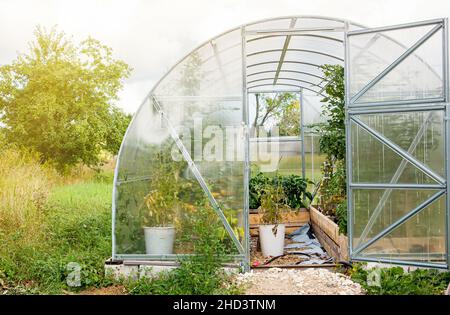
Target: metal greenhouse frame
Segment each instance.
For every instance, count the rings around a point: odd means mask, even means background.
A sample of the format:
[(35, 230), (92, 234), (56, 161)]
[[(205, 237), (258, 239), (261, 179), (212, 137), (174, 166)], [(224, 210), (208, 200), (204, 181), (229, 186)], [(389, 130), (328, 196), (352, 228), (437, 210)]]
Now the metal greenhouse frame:
[[(225, 230), (235, 261), (245, 269), (249, 269), (250, 253), (249, 210), (249, 179), (254, 147), (263, 142), (276, 143), (288, 142), (299, 143), (300, 171), (304, 177), (320, 167), (313, 157), (318, 153), (310, 125), (325, 120), (320, 115), (321, 99), (327, 86), (320, 67), (325, 64), (345, 66), (347, 169), (350, 256), (352, 260), (386, 262), (448, 269), (449, 253), (449, 204), (447, 179), (450, 175), (448, 164), (450, 135), (449, 130), (448, 32), (446, 18), (382, 28), (369, 28), (341, 19), (313, 16), (291, 16), (264, 20), (240, 26), (207, 41), (178, 62), (157, 83), (145, 98), (127, 130), (119, 152), (114, 178), (112, 209), (112, 260), (175, 260), (189, 254), (189, 223), (180, 233), (188, 240), (181, 241), (180, 252), (168, 255), (146, 254), (143, 247), (141, 214), (145, 207), (143, 200), (159, 174), (168, 165), (158, 166), (153, 158), (166, 154), (163, 147), (170, 146), (172, 159), (175, 151), (181, 156), (176, 165), (180, 168), (174, 178), (193, 191), (184, 197), (190, 205), (199, 203), (195, 188), (201, 191)], [(251, 139), (249, 93), (294, 92), (300, 94), (301, 128), (299, 137), (276, 137), (269, 139)], [(233, 130), (233, 145), (229, 145), (228, 138), (221, 144), (227, 159), (212, 159), (198, 156), (198, 148), (203, 149), (204, 131), (210, 127), (222, 135)], [(400, 242), (409, 238), (415, 241), (399, 252)], [(429, 51), (436, 53), (436, 45), (441, 45), (440, 58), (429, 57)], [(406, 126), (407, 136), (394, 128)], [(196, 135), (195, 126), (200, 122), (201, 135)], [(398, 207), (399, 200), (405, 200), (404, 208)], [(307, 155), (313, 161), (307, 170)], [(421, 36), (411, 39), (417, 29)], [(407, 30), (408, 36), (398, 33)], [(417, 53), (426, 47), (426, 53)], [(187, 206), (185, 216), (189, 222)], [(436, 34), (442, 35), (436, 42)], [(443, 217), (446, 225), (440, 225)], [(360, 152), (360, 147), (369, 151)], [(405, 228), (405, 222), (412, 225)]]
[[(437, 19), (428, 21), (385, 27), (353, 31), (346, 33), (346, 103), (347, 171), (349, 222), (350, 257), (354, 260), (371, 261), (440, 268), (448, 268), (449, 254), (449, 204), (447, 180), (450, 174), (448, 165), (449, 159), (449, 129), (448, 118), (449, 114), (448, 39), (447, 19)], [(445, 224), (444, 238), (446, 255), (436, 261), (432, 259), (422, 260), (415, 257), (411, 260), (390, 257), (393, 255), (375, 255), (375, 257), (365, 257), (360, 253), (378, 241), (422, 211), (442, 196), (445, 200), (446, 210), (443, 217)], [(440, 96), (428, 97), (424, 95), (419, 95), (413, 99), (402, 98), (395, 100), (378, 100), (361, 102), (361, 97), (398, 67), (438, 31), (442, 33), (439, 42), (440, 46), (433, 48), (442, 50), (442, 58), (440, 66), (441, 82)], [(352, 45), (351, 40), (367, 34), (378, 34), (391, 31), (401, 31), (406, 32), (421, 26), (433, 26), (430, 30), (411, 45), (405, 48), (403, 53), (389, 64), (366, 84), (355, 93), (351, 92)], [(353, 181), (354, 156), (352, 146), (359, 145), (353, 136), (352, 130), (356, 126), (361, 128), (403, 158), (389, 182), (379, 183), (372, 183)], [(372, 114), (379, 115), (406, 112), (423, 112), (426, 117), (423, 121), (415, 136), (411, 137), (408, 149), (403, 148), (393, 141), (361, 120), (359, 117)], [(441, 111), (444, 122), (442, 128), (444, 135), (443, 153), (445, 158), (442, 160), (444, 173), (439, 175), (435, 170), (416, 158), (413, 154), (426, 131), (432, 111)], [(371, 238), (367, 240), (367, 236), (373, 227), (377, 219), (382, 213), (383, 209), (394, 190), (409, 190), (407, 189), (434, 190), (433, 194), (416, 206), (394, 220)], [(355, 225), (354, 221), (356, 215), (353, 194), (357, 189), (385, 189), (362, 231), (358, 237), (363, 240), (354, 245), (355, 231)], [(434, 180), (434, 184), (422, 183), (399, 183), (399, 179), (406, 167), (408, 162)]]

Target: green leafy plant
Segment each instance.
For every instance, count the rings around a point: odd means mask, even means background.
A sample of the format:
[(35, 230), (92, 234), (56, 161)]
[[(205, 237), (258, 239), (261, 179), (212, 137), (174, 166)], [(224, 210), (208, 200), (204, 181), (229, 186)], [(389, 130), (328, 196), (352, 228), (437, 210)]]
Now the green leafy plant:
[(327, 84), (324, 92), (326, 95), (322, 100), (322, 115), (327, 117), (327, 122), (315, 125), (315, 129), (320, 137), (320, 150), (326, 154), (326, 160), (323, 165), (322, 169), (323, 177), (320, 187), (320, 210), (325, 214), (335, 219), (339, 225), (341, 231), (346, 231), (346, 208), (345, 204), (346, 192), (345, 145), (345, 100), (344, 77), (344, 68), (339, 65), (325, 65), (321, 67)]
[(297, 175), (292, 174), (287, 176), (279, 176), (274, 178), (274, 185), (276, 186), (278, 181), (280, 182), (286, 196), (286, 203), (290, 208), (294, 209), (307, 208), (312, 200), (312, 194), (307, 191), (308, 184), (312, 184), (312, 182)]
[(450, 272), (443, 272), (432, 269), (419, 269), (409, 272), (405, 272), (402, 267), (384, 268), (380, 268), (380, 281), (379, 285), (369, 285), (370, 270), (363, 268), (364, 264), (355, 264), (350, 272), (350, 275), (353, 281), (358, 282), (365, 290), (367, 294), (372, 295), (442, 295), (450, 281)]
[(272, 180), (261, 172), (258, 172), (256, 175), (251, 177), (249, 183), (249, 207), (252, 209), (256, 209), (260, 207), (261, 205), (261, 192), (271, 181)]
[(324, 74), (324, 78), (328, 81), (324, 93), (327, 95), (320, 101), (323, 103), (322, 108), (322, 115), (328, 119), (325, 123), (317, 125), (316, 130), (320, 136), (320, 150), (327, 155), (330, 160), (334, 159), (339, 160), (345, 159), (345, 100), (344, 77), (344, 68), (339, 65), (323, 65), (321, 68)]
[(340, 233), (347, 234), (347, 200), (343, 199), (338, 205), (336, 208), (336, 220), (339, 227), (339, 229)]
[(260, 212), (262, 213), (261, 222), (264, 224), (279, 224), (282, 218), (282, 213), (290, 209), (287, 203), (287, 199), (282, 186), (280, 185), (274, 185), (268, 184), (262, 189), (261, 194), (261, 203)]
[(269, 177), (259, 171), (255, 176), (252, 176), (249, 182), (249, 195), (250, 199), (249, 203), (251, 209), (258, 209), (261, 205), (261, 199), (263, 190), (267, 189), (268, 185), (276, 186), (280, 185), (282, 188), (286, 198), (286, 205), (293, 209), (307, 208), (312, 199), (312, 194), (307, 191), (308, 184), (313, 183), (307, 179), (302, 178), (301, 176), (292, 174), (293, 175), (282, 176), (278, 175), (274, 177)]

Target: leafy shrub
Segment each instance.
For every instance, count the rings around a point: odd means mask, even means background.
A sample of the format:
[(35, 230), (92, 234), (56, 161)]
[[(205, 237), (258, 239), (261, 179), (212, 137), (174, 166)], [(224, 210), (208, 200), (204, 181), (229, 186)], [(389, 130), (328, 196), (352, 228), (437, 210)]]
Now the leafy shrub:
[(312, 194), (306, 190), (310, 181), (297, 175), (293, 175), (269, 177), (259, 171), (255, 176), (252, 176), (249, 182), (249, 195), (250, 199), (249, 203), (251, 209), (258, 209), (261, 205), (261, 198), (263, 194), (262, 192), (270, 185), (274, 187), (278, 187), (281, 184), (287, 205), (293, 209), (298, 209), (307, 207), (312, 199)]
[(340, 233), (347, 234), (347, 200), (345, 199), (340, 202), (336, 208), (336, 221), (339, 227), (339, 229)]
[(286, 176), (281, 176), (274, 178), (275, 186), (277, 181), (281, 182), (285, 195), (286, 195), (287, 205), (293, 209), (298, 209), (308, 207), (308, 201), (312, 201), (312, 194), (307, 191), (307, 186), (312, 183), (312, 182), (297, 175), (290, 175)]
[(269, 182), (271, 181), (270, 178), (265, 175), (261, 172), (258, 172), (256, 175), (251, 177), (249, 181), (249, 207), (252, 209), (256, 209), (260, 207), (261, 206), (260, 193)]
[(429, 269), (419, 269), (409, 272), (404, 272), (403, 268), (399, 267), (387, 268), (381, 268), (380, 279), (380, 286), (369, 286), (367, 281), (369, 276), (370, 270), (363, 269), (362, 264), (355, 264), (351, 272), (351, 279), (359, 283), (366, 291), (370, 295), (436, 295), (443, 294), (450, 280), (450, 272), (441, 272), (437, 270)]

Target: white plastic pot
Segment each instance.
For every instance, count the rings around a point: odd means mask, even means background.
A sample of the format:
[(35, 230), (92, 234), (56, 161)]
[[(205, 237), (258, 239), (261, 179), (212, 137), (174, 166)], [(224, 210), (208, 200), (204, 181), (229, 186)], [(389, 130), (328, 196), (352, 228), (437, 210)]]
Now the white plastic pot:
[(266, 257), (270, 256), (275, 257), (283, 254), (284, 250), (285, 226), (284, 224), (278, 224), (277, 227), (276, 234), (273, 233), (273, 228), (274, 230), (275, 225), (259, 225), (259, 235), (262, 253)]
[(144, 227), (145, 242), (146, 248), (146, 254), (173, 254), (173, 249), (175, 237), (175, 227), (171, 226), (165, 227)]

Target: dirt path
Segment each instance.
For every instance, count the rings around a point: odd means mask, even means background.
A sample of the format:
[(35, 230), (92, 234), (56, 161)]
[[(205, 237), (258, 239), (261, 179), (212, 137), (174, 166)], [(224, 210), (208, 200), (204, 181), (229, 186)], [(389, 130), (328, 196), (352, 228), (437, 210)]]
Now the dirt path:
[(292, 294), (297, 295), (360, 295), (364, 293), (359, 284), (353, 282), (346, 276), (342, 274), (322, 268), (288, 269), (272, 268), (261, 271), (255, 271), (237, 276), (237, 283), (243, 284), (245, 288), (245, 294), (250, 295), (288, 295)]

